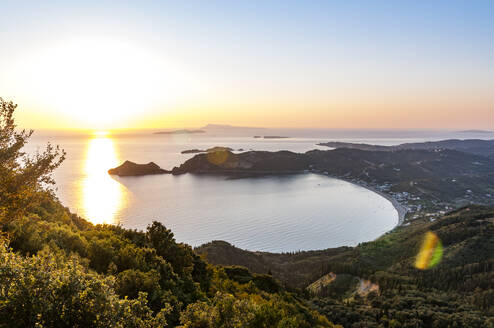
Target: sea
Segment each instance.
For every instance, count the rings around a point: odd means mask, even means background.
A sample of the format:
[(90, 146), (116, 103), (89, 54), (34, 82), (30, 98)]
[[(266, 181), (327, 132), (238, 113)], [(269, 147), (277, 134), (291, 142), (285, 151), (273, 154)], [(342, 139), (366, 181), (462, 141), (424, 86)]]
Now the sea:
[[(253, 251), (286, 252), (323, 249), (342, 246), (354, 246), (362, 242), (373, 240), (398, 225), (398, 213), (389, 200), (367, 189), (341, 180), (313, 173), (233, 179), (226, 176), (185, 174), (177, 176), (167, 174), (136, 177), (112, 177), (106, 172), (127, 160), (139, 163), (154, 162), (166, 170), (178, 165), (195, 155), (180, 153), (189, 149), (205, 149), (216, 146), (230, 147), (237, 152), (255, 150), (304, 152), (315, 149), (328, 150), (329, 148), (316, 145), (321, 142), (334, 141), (357, 142), (384, 145), (447, 139), (494, 138), (494, 134), (482, 131), (433, 131), (293, 129), (242, 129), (214, 127), (205, 133), (187, 134), (155, 134), (158, 130), (137, 131), (121, 133), (107, 133), (103, 131), (86, 133), (37, 130), (25, 149), (29, 153), (41, 152), (48, 142), (60, 146), (68, 153), (65, 162), (55, 171), (56, 193), (61, 202), (73, 212), (96, 224), (102, 223), (119, 225), (126, 228), (144, 230), (153, 221), (159, 221), (173, 232), (177, 241), (196, 246), (215, 240), (226, 241), (237, 247)], [(283, 136), (289, 138), (265, 139), (262, 135)]]

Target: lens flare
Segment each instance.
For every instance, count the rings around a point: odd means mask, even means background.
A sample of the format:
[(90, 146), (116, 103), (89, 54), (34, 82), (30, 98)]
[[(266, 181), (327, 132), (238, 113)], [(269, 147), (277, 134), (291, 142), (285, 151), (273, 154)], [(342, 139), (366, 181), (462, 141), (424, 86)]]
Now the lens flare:
[(227, 151), (216, 151), (212, 152), (208, 152), (206, 155), (209, 162), (213, 164), (218, 165), (222, 164), (228, 160), (229, 154)]
[(422, 270), (429, 269), (437, 265), (441, 260), (443, 253), (443, 249), (441, 241), (435, 233), (429, 231), (426, 234), (422, 243), (421, 248), (416, 258), (415, 265), (416, 268)]

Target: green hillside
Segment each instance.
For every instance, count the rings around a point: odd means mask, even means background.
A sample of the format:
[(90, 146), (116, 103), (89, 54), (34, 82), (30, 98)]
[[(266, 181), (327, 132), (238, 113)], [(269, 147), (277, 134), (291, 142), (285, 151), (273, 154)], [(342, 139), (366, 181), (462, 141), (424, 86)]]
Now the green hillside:
[[(441, 217), (420, 217), (371, 242), (352, 247), (282, 254), (243, 251), (221, 241), (212, 242), (195, 250), (183, 243), (177, 243), (172, 232), (158, 222), (151, 223), (144, 232), (111, 225), (94, 225), (72, 213), (54, 197), (51, 174), (66, 157), (63, 151), (50, 145), (32, 157), (21, 151), (33, 132), (17, 129), (13, 119), (14, 105), (0, 99), (0, 327), (253, 327), (446, 327), (494, 327), (494, 208), (470, 205), (451, 212)], [(359, 158), (351, 161), (369, 164), (370, 160), (399, 161), (404, 167), (419, 153), (428, 160), (421, 166), (415, 162), (408, 174), (422, 170), (444, 174), (461, 173), (468, 179), (490, 172), (491, 168), (470, 162), (474, 156), (454, 151), (429, 152), (425, 151), (374, 153), (357, 150)], [(272, 168), (279, 156), (288, 159), (294, 156), (289, 152), (257, 154), (252, 152), (239, 162), (228, 158), (226, 163)], [(314, 152), (312, 158), (320, 156), (320, 165), (329, 165), (328, 158), (344, 160), (344, 150), (332, 152)], [(188, 163), (190, 169), (204, 164), (202, 156)], [(296, 166), (303, 163), (308, 155), (294, 158)], [(285, 162), (283, 169), (290, 170), (292, 164)]]
[[(433, 221), (425, 218), (416, 220), (407, 226), (402, 226), (374, 241), (362, 244), (354, 248), (344, 248), (286, 254), (255, 253), (239, 250), (228, 244), (215, 242), (200, 247), (198, 251), (206, 255), (209, 262), (227, 265), (240, 264), (259, 272), (268, 269), (290, 288), (305, 289), (306, 297), (312, 300), (313, 306), (335, 323), (341, 324), (345, 327), (490, 327), (494, 325), (494, 208), (479, 206), (469, 206), (450, 213)], [(438, 264), (425, 270), (415, 269), (415, 262), (424, 238), (428, 232), (433, 232), (442, 243), (442, 258)]]
[(159, 223), (153, 222), (144, 233), (107, 225), (93, 225), (72, 214), (47, 193), (36, 205), (30, 206), (23, 217), (2, 225), (3, 236), (1, 240), (0, 255), (0, 327), (161, 327), (165, 323), (171, 327), (182, 325), (186, 327), (303, 327), (333, 327), (327, 320), (308, 308), (295, 296), (283, 290), (271, 276), (254, 274), (241, 271), (239, 275), (232, 274), (232, 269), (209, 265), (188, 246), (175, 241), (172, 233)]
[(64, 160), (65, 152), (50, 145), (33, 156), (28, 156), (21, 151), (33, 132), (16, 129), (13, 117), (16, 106), (0, 99), (0, 327), (16, 328), (37, 327), (280, 327), (334, 327), (325, 317), (308, 308), (305, 301), (286, 291), (269, 275), (252, 274), (242, 268), (224, 268), (208, 264), (187, 245), (175, 241), (173, 233), (158, 222), (151, 223), (145, 231), (134, 231), (111, 225), (94, 225), (69, 212), (53, 195), (51, 172)]
[(286, 174), (308, 172), (321, 173), (377, 188), (398, 199), (417, 214), (435, 212), (472, 203), (488, 205), (494, 203), (494, 162), (493, 158), (451, 149), (436, 148), (430, 149), (367, 150), (343, 148), (332, 150), (313, 150), (302, 154), (286, 151), (269, 152), (265, 151), (251, 151), (240, 153), (225, 151), (197, 155), (172, 170), (173, 174), (193, 173), (198, 174), (221, 174), (239, 177), (272, 174)]

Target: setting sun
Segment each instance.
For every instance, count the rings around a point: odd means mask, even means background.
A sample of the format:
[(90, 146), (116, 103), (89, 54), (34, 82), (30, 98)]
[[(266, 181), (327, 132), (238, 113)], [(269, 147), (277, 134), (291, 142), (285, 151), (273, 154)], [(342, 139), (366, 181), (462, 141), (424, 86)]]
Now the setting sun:
[(165, 58), (156, 54), (142, 46), (119, 40), (93, 37), (69, 40), (56, 44), (49, 45), (22, 60), (15, 69), (29, 89), (37, 105), (48, 108), (59, 117), (74, 122), (72, 128), (85, 128), (96, 129), (113, 127), (117, 124), (128, 123), (135, 119), (141, 114), (157, 108), (163, 110), (174, 103), (185, 91), (185, 74)]
[(0, 1), (0, 293), (0, 328), (169, 327), (331, 328), (358, 327), (475, 328), (494, 326), (494, 1), (320, 1), (111, 1)]

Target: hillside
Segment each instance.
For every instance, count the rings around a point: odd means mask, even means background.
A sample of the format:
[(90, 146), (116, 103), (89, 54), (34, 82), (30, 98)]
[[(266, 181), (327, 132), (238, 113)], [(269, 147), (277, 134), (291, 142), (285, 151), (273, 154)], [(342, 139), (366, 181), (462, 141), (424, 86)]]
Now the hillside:
[[(491, 327), (494, 323), (494, 208), (470, 206), (450, 213), (432, 222), (428, 219), (416, 219), (411, 225), (398, 228), (375, 241), (362, 244), (355, 248), (345, 248), (287, 254), (254, 253), (240, 250), (224, 243), (213, 242), (200, 247), (196, 251), (205, 254), (209, 262), (226, 265), (243, 265), (255, 272), (265, 272), (267, 267), (274, 275), (291, 288), (304, 288), (315, 281), (308, 296), (318, 310), (327, 315), (329, 319), (346, 327), (377, 327), (381, 325), (393, 327)], [(418, 270), (413, 266), (424, 236), (429, 231), (437, 235), (442, 245), (443, 254), (440, 263), (427, 270)]]
[[(67, 210), (54, 196), (52, 173), (65, 159), (66, 152), (49, 144), (32, 157), (21, 151), (33, 132), (17, 129), (13, 117), (15, 105), (0, 98), (0, 328), (49, 327), (175, 327), (194, 328), (247, 327), (251, 328), (282, 327), (490, 327), (494, 327), (494, 208), (470, 205), (436, 218), (419, 217), (374, 241), (359, 246), (288, 254), (257, 253), (240, 250), (224, 242), (213, 242), (196, 249), (175, 240), (173, 233), (159, 222), (151, 222), (143, 232), (112, 225), (94, 225)], [(330, 170), (348, 177), (353, 175), (378, 181), (384, 178), (398, 182), (392, 188), (400, 188), (400, 181), (413, 178), (420, 181), (420, 189), (426, 196), (432, 192), (422, 187), (422, 181), (446, 180), (436, 188), (438, 197), (452, 197), (447, 191), (448, 183), (461, 181), (485, 190), (492, 187), (492, 161), (486, 157), (450, 150), (404, 150), (393, 152), (375, 152), (346, 149), (325, 152), (315, 151), (302, 154), (287, 152), (249, 152), (236, 155), (226, 151), (197, 155), (172, 173), (203, 173), (264, 174)]]
[(405, 143), (394, 146), (384, 146), (358, 143), (336, 142), (330, 142), (320, 143), (317, 145), (335, 148), (344, 148), (374, 151), (393, 151), (409, 149), (434, 150), (437, 149), (447, 149), (459, 151), (472, 154), (494, 158), (494, 140), (470, 139), (463, 140), (455, 139), (449, 139), (440, 141), (413, 143)]
[[(94, 225), (72, 213), (54, 197), (52, 173), (65, 159), (65, 151), (47, 144), (45, 150), (39, 149), (34, 156), (27, 155), (22, 149), (32, 135), (32, 131), (16, 129), (13, 114), (17, 106), (0, 98), (0, 328), (81, 327), (115, 328), (190, 327), (335, 327), (326, 318), (307, 306), (306, 301), (282, 288), (271, 275), (251, 273), (244, 268), (211, 266), (186, 244), (176, 242), (173, 233), (160, 223), (152, 221), (144, 231), (135, 231), (112, 225)], [(142, 166), (126, 162), (124, 169), (142, 169)], [(160, 168), (151, 163), (143, 167), (156, 172)]]
[(281, 254), (264, 252), (253, 252), (240, 249), (224, 241), (213, 241), (195, 248), (195, 252), (205, 255), (207, 260), (218, 265), (238, 265), (243, 266), (256, 273), (270, 273), (282, 282), (290, 289), (297, 289), (304, 288), (309, 281), (317, 280), (322, 274), (322, 269), (329, 262), (339, 259), (343, 260), (354, 252), (353, 248), (349, 247), (343, 247), (332, 249), (308, 251)]
[(471, 203), (490, 204), (494, 203), (494, 159), (450, 149), (435, 149), (431, 150), (409, 149), (390, 151), (371, 151), (356, 149), (341, 148), (327, 151), (314, 150), (302, 154), (285, 151), (272, 152), (260, 151), (251, 151), (238, 154), (226, 151), (197, 155), (172, 170), (173, 174), (193, 173), (198, 174), (228, 174), (240, 177), (258, 174), (280, 174), (310, 172), (317, 172), (352, 181), (361, 184), (372, 186), (400, 200), (414, 212), (421, 213), (434, 212)]
[(0, 327), (177, 327), (234, 327), (230, 322), (236, 322), (235, 326), (263, 327), (260, 322), (272, 322), (269, 326), (275, 327), (282, 321), (290, 327), (333, 327), (333, 325), (294, 295), (287, 292), (268, 274), (252, 274), (241, 268), (220, 267), (208, 264), (187, 245), (175, 241), (173, 233), (155, 221), (143, 232), (125, 229), (109, 225), (94, 225), (72, 214), (50, 195), (45, 193), (38, 204), (31, 205), (22, 218), (8, 222), (1, 220), (2, 233), (0, 254)]

